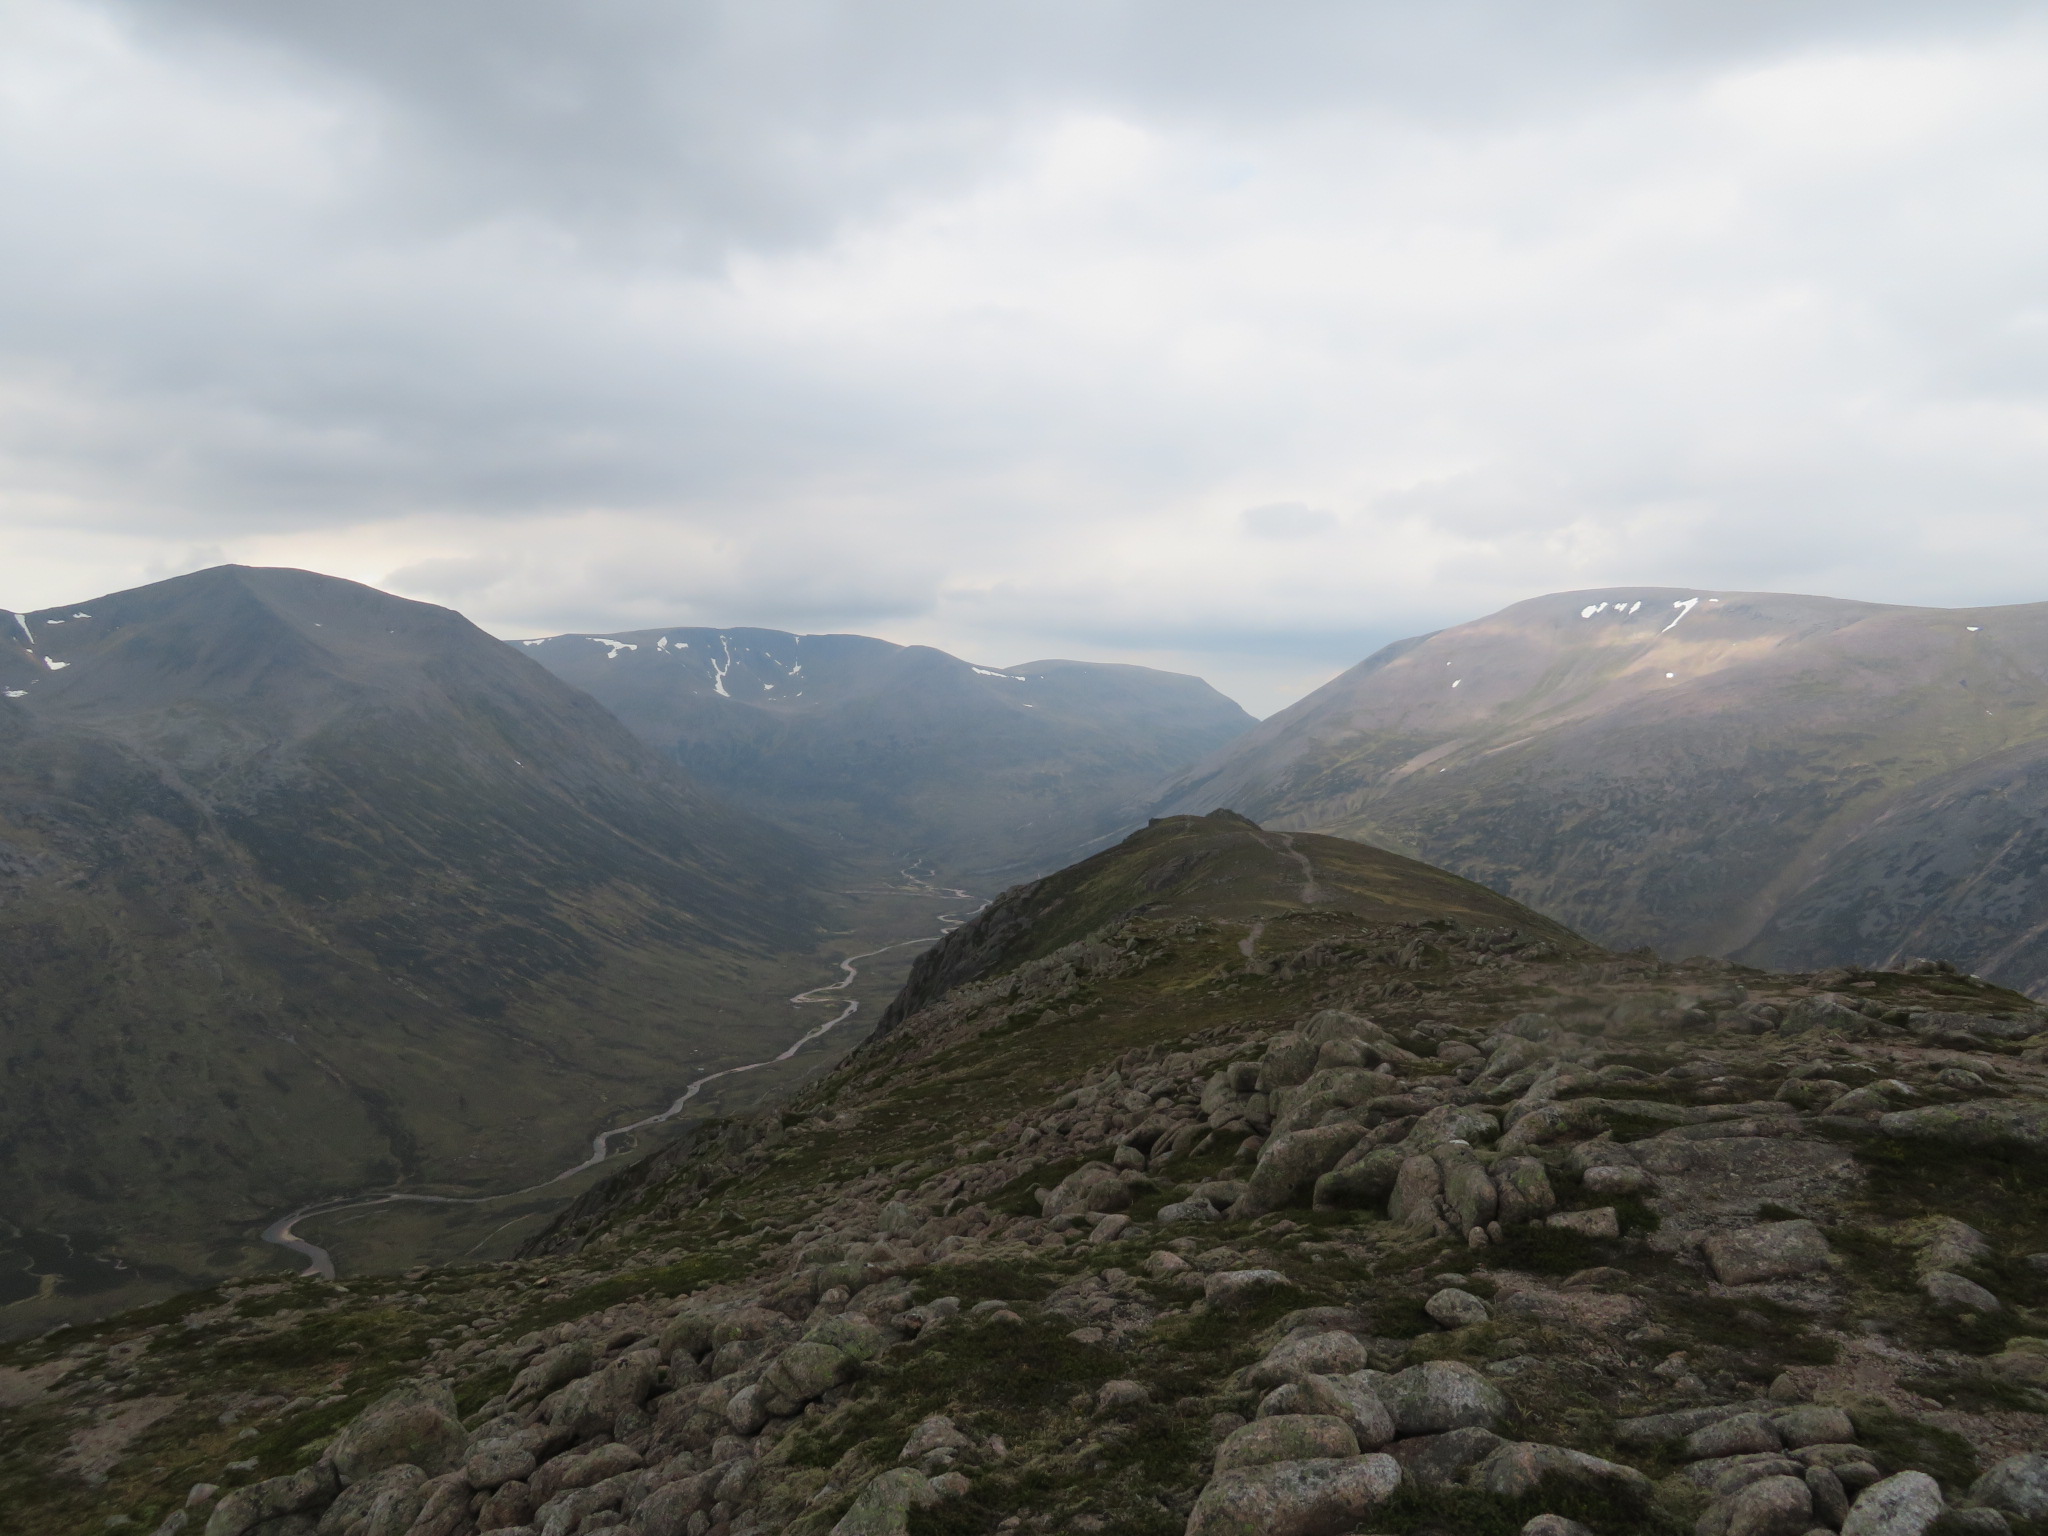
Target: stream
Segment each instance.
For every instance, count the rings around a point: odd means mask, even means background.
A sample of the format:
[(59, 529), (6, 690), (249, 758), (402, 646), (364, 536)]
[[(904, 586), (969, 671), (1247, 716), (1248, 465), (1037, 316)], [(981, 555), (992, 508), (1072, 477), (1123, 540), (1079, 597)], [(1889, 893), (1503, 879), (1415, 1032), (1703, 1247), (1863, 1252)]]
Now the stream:
[[(940, 932), (889, 943), (839, 960), (840, 978), (791, 996), (791, 1005), (840, 1004), (837, 1014), (807, 1031), (774, 1057), (712, 1072), (690, 1081), (667, 1108), (634, 1122), (595, 1134), (589, 1154), (571, 1167), (525, 1188), (486, 1196), (458, 1197), (390, 1190), (372, 1195), (335, 1197), (307, 1204), (273, 1221), (261, 1234), (263, 1241), (296, 1253), (308, 1260), (302, 1275), (334, 1280), (337, 1272), (328, 1250), (294, 1234), (297, 1223), (314, 1217), (399, 1203), (459, 1206), (478, 1205), (533, 1194), (576, 1176), (610, 1159), (614, 1140), (669, 1121), (683, 1111), (711, 1083), (790, 1060), (806, 1047), (852, 1019), (861, 1008), (858, 999), (831, 997), (848, 989), (860, 974), (856, 962), (905, 947), (934, 943), (980, 911), (978, 906), (966, 912), (939, 914)], [(939, 896), (973, 901), (972, 893), (954, 888), (934, 888), (906, 870), (903, 877)]]

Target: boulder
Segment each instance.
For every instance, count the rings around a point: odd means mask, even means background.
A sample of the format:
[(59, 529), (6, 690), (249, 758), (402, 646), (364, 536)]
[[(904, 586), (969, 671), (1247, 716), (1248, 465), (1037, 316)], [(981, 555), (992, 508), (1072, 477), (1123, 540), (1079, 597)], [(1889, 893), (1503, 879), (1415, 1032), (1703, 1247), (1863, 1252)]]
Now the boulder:
[(1256, 1091), (1271, 1094), (1277, 1089), (1300, 1086), (1314, 1073), (1322, 1042), (1307, 1039), (1293, 1032), (1286, 1032), (1273, 1037), (1259, 1066), (1254, 1085)]
[(1441, 1326), (1447, 1329), (1454, 1329), (1481, 1324), (1489, 1320), (1490, 1310), (1482, 1299), (1460, 1289), (1447, 1287), (1434, 1293), (1425, 1304), (1425, 1312)]
[(1769, 1417), (1786, 1447), (1796, 1449), (1826, 1445), (1852, 1444), (1856, 1434), (1850, 1417), (1842, 1408), (1808, 1404), (1772, 1412)]
[(1546, 1513), (1534, 1517), (1523, 1525), (1520, 1536), (1594, 1536), (1590, 1529), (1562, 1516)]
[(1813, 1516), (1819, 1525), (1838, 1530), (1846, 1517), (1850, 1502), (1845, 1486), (1837, 1473), (1827, 1466), (1810, 1466), (1805, 1469), (1804, 1478), (1812, 1499)]
[(334, 1465), (324, 1461), (301, 1471), (237, 1489), (223, 1496), (210, 1513), (203, 1536), (244, 1536), (266, 1522), (323, 1508), (335, 1499), (341, 1487)]
[(1496, 1219), (1498, 1200), (1496, 1186), (1485, 1168), (1466, 1146), (1452, 1146), (1439, 1150), (1435, 1155), (1443, 1176), (1442, 1204), (1453, 1231), (1464, 1234), (1476, 1226), (1482, 1228)]
[(482, 1443), (472, 1447), (461, 1469), (465, 1479), (473, 1489), (488, 1491), (510, 1481), (528, 1479), (538, 1465), (534, 1452), (525, 1445), (513, 1441), (499, 1440)]
[(658, 1356), (650, 1349), (623, 1356), (601, 1370), (573, 1382), (547, 1398), (541, 1406), (548, 1423), (570, 1431), (577, 1439), (610, 1432), (620, 1415), (644, 1402), (656, 1386)]
[(1122, 1212), (1132, 1204), (1131, 1187), (1107, 1164), (1093, 1161), (1066, 1177), (1043, 1199), (1042, 1214), (1047, 1218), (1063, 1215)]
[(1276, 1390), (1294, 1394), (1290, 1411), (1339, 1418), (1350, 1427), (1361, 1450), (1375, 1451), (1394, 1439), (1396, 1431), (1391, 1413), (1360, 1371), (1337, 1375), (1309, 1374)]
[(1812, 1526), (1812, 1494), (1801, 1476), (1772, 1475), (1753, 1482), (1711, 1509), (1700, 1525), (1700, 1536), (1712, 1536), (1709, 1522), (1721, 1522), (1719, 1536), (1800, 1536)]
[(1294, 1131), (1272, 1137), (1261, 1149), (1245, 1193), (1230, 1210), (1235, 1219), (1254, 1217), (1308, 1200), (1316, 1180), (1333, 1169), (1363, 1136), (1363, 1127), (1353, 1124), (1341, 1124)]
[(1543, 1164), (1535, 1158), (1523, 1156), (1498, 1158), (1491, 1169), (1498, 1200), (1498, 1218), (1504, 1226), (1522, 1225), (1542, 1217), (1555, 1209), (1557, 1201)]
[(831, 1536), (906, 1536), (910, 1509), (937, 1504), (946, 1491), (933, 1487), (934, 1480), (911, 1468), (899, 1468), (881, 1473), (861, 1490), (843, 1517), (832, 1527)]
[(344, 1486), (365, 1479), (387, 1467), (407, 1464), (420, 1468), (424, 1476), (437, 1476), (458, 1467), (464, 1459), (468, 1437), (459, 1419), (451, 1390), (441, 1383), (400, 1387), (376, 1401), (336, 1437), (324, 1459), (333, 1464)]
[(1711, 1234), (1702, 1245), (1716, 1278), (1725, 1284), (1739, 1284), (1823, 1271), (1828, 1267), (1830, 1251), (1818, 1227), (1808, 1219), (1793, 1219)]
[(1476, 1369), (1460, 1362), (1433, 1361), (1413, 1366), (1392, 1375), (1368, 1374), (1367, 1380), (1388, 1408), (1400, 1435), (1434, 1434), (1467, 1427), (1491, 1428), (1509, 1413), (1508, 1399)]
[(1213, 1469), (1218, 1473), (1238, 1468), (1281, 1462), (1358, 1456), (1359, 1450), (1354, 1434), (1343, 1420), (1333, 1416), (1294, 1414), (1259, 1418), (1233, 1431), (1216, 1450)]
[(1096, 1392), (1095, 1411), (1098, 1416), (1119, 1416), (1135, 1412), (1150, 1404), (1150, 1392), (1142, 1383), (1128, 1379), (1116, 1379), (1104, 1383)]
[(806, 1404), (847, 1379), (857, 1362), (832, 1344), (816, 1342), (800, 1342), (789, 1347), (771, 1363), (758, 1382), (760, 1407), (771, 1417), (785, 1417), (797, 1413)]
[(1440, 1203), (1442, 1192), (1442, 1174), (1436, 1161), (1432, 1156), (1417, 1154), (1404, 1157), (1389, 1198), (1388, 1217), (1392, 1221), (1425, 1231), (1441, 1226)]
[(1545, 1225), (1595, 1239), (1614, 1239), (1620, 1236), (1618, 1213), (1611, 1207), (1554, 1213), (1544, 1219)]
[(1534, 1493), (1548, 1480), (1628, 1489), (1639, 1494), (1648, 1494), (1650, 1479), (1635, 1469), (1562, 1446), (1535, 1442), (1511, 1442), (1500, 1445), (1470, 1473), (1469, 1480), (1476, 1488), (1502, 1498), (1521, 1498)]
[(1881, 1115), (1876, 1123), (1880, 1133), (1891, 1138), (1936, 1140), (1963, 1145), (1992, 1145), (2015, 1142), (2034, 1148), (2048, 1147), (2048, 1105), (2039, 1101), (2017, 1100), (1988, 1102), (1980, 1101), (1896, 1111)]
[(1689, 1462), (1753, 1454), (1776, 1454), (1784, 1448), (1784, 1440), (1776, 1425), (1762, 1413), (1744, 1413), (1725, 1418), (1697, 1429), (1685, 1437), (1681, 1455)]
[(1933, 1269), (1921, 1275), (1921, 1288), (1937, 1308), (1945, 1312), (1957, 1313), (1972, 1312), (1988, 1314), (2004, 1310), (1997, 1297), (1987, 1289), (1958, 1274)]
[[(597, 1353), (589, 1340), (578, 1339), (554, 1346), (543, 1351), (516, 1375), (506, 1394), (508, 1404), (515, 1408), (536, 1401), (586, 1374), (594, 1367)], [(664, 1344), (664, 1354), (672, 1346)]]
[(1214, 1222), (1222, 1219), (1222, 1213), (1206, 1199), (1196, 1198), (1170, 1203), (1160, 1208), (1156, 1219), (1162, 1224), (1192, 1221), (1199, 1222)]
[(1388, 1450), (1401, 1465), (1405, 1483), (1423, 1489), (1440, 1488), (1463, 1482), (1468, 1472), (1508, 1442), (1488, 1429), (1469, 1427), (1438, 1434), (1416, 1436), (1395, 1441)]
[(1407, 1152), (1400, 1147), (1382, 1146), (1374, 1148), (1355, 1161), (1344, 1161), (1316, 1181), (1312, 1198), (1313, 1207), (1320, 1210), (1345, 1209), (1374, 1209), (1383, 1205), (1392, 1193)]
[(1591, 1194), (1602, 1196), (1616, 1196), (1638, 1193), (1649, 1185), (1649, 1175), (1641, 1168), (1620, 1164), (1602, 1164), (1587, 1169), (1582, 1177), (1583, 1186)]
[(614, 1476), (639, 1469), (643, 1463), (642, 1455), (627, 1444), (612, 1442), (597, 1445), (587, 1450), (560, 1455), (544, 1463), (527, 1483), (535, 1499), (543, 1504), (562, 1491), (592, 1486)]
[(1268, 1269), (1249, 1269), (1221, 1272), (1208, 1276), (1204, 1283), (1204, 1299), (1206, 1307), (1218, 1311), (1242, 1311), (1254, 1306), (1277, 1290), (1294, 1288), (1294, 1283), (1279, 1271)]
[(424, 1501), (426, 1478), (418, 1467), (404, 1464), (387, 1468), (345, 1489), (320, 1518), (317, 1536), (401, 1536), (413, 1526)]
[(634, 1514), (633, 1527), (641, 1536), (686, 1536), (692, 1517), (713, 1504), (714, 1478), (707, 1473), (681, 1478), (658, 1487), (642, 1501)]
[(1346, 1458), (1325, 1458), (1268, 1464), (1221, 1473), (1203, 1490), (1188, 1519), (1185, 1536), (1336, 1536), (1357, 1526), (1397, 1490), (1402, 1474), (1391, 1456), (1377, 1454)]
[(1311, 1375), (1341, 1375), (1365, 1369), (1368, 1363), (1367, 1349), (1352, 1333), (1331, 1330), (1289, 1339), (1271, 1349), (1263, 1359), (1244, 1371), (1244, 1386), (1258, 1392)]
[(1979, 1477), (1969, 1491), (1972, 1500), (2026, 1520), (2048, 1519), (2048, 1451), (2030, 1451), (2005, 1458)]
[(1946, 1506), (1937, 1481), (1926, 1473), (1910, 1470), (1887, 1477), (1863, 1490), (1852, 1504), (1842, 1526), (1843, 1536), (1922, 1536), (1942, 1514)]

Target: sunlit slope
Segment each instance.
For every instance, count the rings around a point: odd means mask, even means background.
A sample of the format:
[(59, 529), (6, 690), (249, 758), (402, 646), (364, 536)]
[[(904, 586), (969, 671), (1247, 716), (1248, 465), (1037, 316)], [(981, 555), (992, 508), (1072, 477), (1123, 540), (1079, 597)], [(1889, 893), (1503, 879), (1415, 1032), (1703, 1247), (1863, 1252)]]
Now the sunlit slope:
[[(1649, 944), (1666, 953), (1750, 953), (1788, 967), (1890, 960), (1928, 948), (2029, 990), (2048, 984), (2048, 951), (2031, 934), (2043, 892), (2011, 859), (1997, 880), (1979, 879), (2002, 837), (2039, 817), (2040, 782), (2021, 767), (2048, 733), (2048, 605), (1938, 611), (1795, 596), (1632, 588), (1552, 595), (1385, 650), (1236, 742), (1172, 786), (1160, 808), (1195, 811), (1226, 803), (1273, 825), (1322, 829), (1396, 846), (1510, 893), (1611, 945)], [(1974, 794), (1974, 819), (1954, 814)]]

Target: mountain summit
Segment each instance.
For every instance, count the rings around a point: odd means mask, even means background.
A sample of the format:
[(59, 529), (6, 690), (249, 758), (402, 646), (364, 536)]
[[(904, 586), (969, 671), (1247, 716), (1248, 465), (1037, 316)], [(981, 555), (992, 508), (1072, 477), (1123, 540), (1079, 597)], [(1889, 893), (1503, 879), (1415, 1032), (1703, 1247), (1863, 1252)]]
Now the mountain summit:
[(2048, 823), (2048, 604), (1947, 611), (1799, 596), (1660, 588), (1617, 588), (1538, 597), (1481, 620), (1389, 646), (1212, 756), (1162, 795), (1160, 811), (1201, 811), (1227, 803), (1278, 827), (1321, 830), (1401, 849), (1502, 890), (1608, 944), (1729, 955), (1779, 967), (1896, 963), (1915, 955), (1940, 955), (2030, 992), (2048, 988), (2048, 932), (2038, 922)]
[(879, 860), (919, 858), (966, 879), (975, 871), (1035, 871), (1059, 863), (1123, 823), (1152, 787), (1251, 727), (1250, 715), (1198, 678), (1134, 666), (1052, 660), (1007, 667), (979, 666), (935, 649), (852, 635), (800, 635), (771, 630), (670, 628), (597, 635), (574, 634), (517, 642), (519, 649), (602, 702), (634, 732), (735, 803), (856, 855)]
[(683, 1063), (749, 1047), (750, 993), (816, 936), (810, 857), (791, 837), (709, 796), (583, 695), (450, 611), (301, 571), (226, 567), (6, 620), (12, 639), (0, 652), (0, 1005), (7, 1055), (0, 1081), (0, 1215), (14, 1226), (180, 1276), (241, 1263), (251, 1224), (305, 1198), (401, 1182), (453, 1190), (555, 1172), (620, 1108), (661, 1102)]

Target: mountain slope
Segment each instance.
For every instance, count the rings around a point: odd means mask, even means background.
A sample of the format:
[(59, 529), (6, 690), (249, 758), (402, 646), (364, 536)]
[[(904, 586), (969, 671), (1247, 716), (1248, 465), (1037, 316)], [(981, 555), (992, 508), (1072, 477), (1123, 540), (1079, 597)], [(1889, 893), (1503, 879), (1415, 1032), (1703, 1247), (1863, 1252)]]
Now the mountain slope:
[[(516, 1260), (387, 1276), (229, 1284), (76, 1333), (0, 1346), (0, 1507), (38, 1536), (130, 1529), (266, 1536), (273, 1530), (729, 1532), (731, 1536), (1339, 1533), (1434, 1536), (1582, 1527), (1597, 1536), (1679, 1536), (1699, 1530), (2035, 1531), (2048, 1425), (2048, 1272), (2027, 1257), (2048, 1248), (2048, 1011), (1990, 985), (1934, 970), (1821, 978), (1605, 953), (1450, 875), (1331, 838), (1284, 840), (1223, 815), (1168, 819), (991, 907), (961, 942), (982, 964), (783, 1103), (696, 1131), (613, 1176)], [(1328, 901), (1301, 887), (1303, 845)]]
[(661, 1101), (687, 1059), (719, 1059), (759, 1042), (749, 1003), (816, 934), (808, 854), (786, 835), (714, 800), (577, 692), (449, 611), (304, 572), (225, 567), (8, 621), (13, 643), (0, 648), (0, 1124), (0, 1214), (13, 1224), (186, 1274), (240, 1262), (251, 1222), (310, 1197), (402, 1181), (452, 1189), (551, 1174), (622, 1108)]
[(1226, 802), (1279, 827), (1314, 828), (1395, 846), (1511, 894), (1612, 945), (1743, 956), (1786, 966), (1892, 962), (1930, 949), (2030, 992), (2048, 988), (2048, 945), (2034, 915), (2048, 895), (2018, 851), (2048, 809), (2048, 779), (2024, 769), (2048, 735), (2048, 604), (1953, 611), (1780, 595), (1613, 588), (1537, 598), (1478, 621), (1390, 646), (1217, 754), (1166, 790), (1161, 811), (1199, 811)]
[(1047, 660), (1004, 669), (975, 666), (940, 651), (857, 636), (674, 627), (601, 636), (568, 635), (518, 642), (519, 649), (605, 704), (642, 739), (673, 756), (690, 774), (756, 813), (876, 859), (923, 858), (956, 875), (1057, 862), (1125, 820), (1151, 787), (1237, 735), (1253, 722), (1238, 706), (1196, 678), (1131, 666)]

